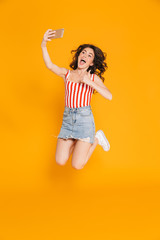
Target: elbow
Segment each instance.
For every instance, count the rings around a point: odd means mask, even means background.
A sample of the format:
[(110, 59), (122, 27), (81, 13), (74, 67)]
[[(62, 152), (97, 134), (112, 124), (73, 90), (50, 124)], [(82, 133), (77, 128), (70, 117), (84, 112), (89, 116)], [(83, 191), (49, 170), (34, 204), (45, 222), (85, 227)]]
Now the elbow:
[(112, 100), (112, 93), (107, 89), (105, 92), (105, 98), (109, 100)]
[(110, 93), (111, 94), (107, 94), (106, 99), (111, 100), (112, 100), (112, 94)]
[(48, 63), (46, 63), (46, 67), (50, 70), (51, 70), (51, 65)]
[(112, 100), (112, 94), (110, 94), (109, 100)]

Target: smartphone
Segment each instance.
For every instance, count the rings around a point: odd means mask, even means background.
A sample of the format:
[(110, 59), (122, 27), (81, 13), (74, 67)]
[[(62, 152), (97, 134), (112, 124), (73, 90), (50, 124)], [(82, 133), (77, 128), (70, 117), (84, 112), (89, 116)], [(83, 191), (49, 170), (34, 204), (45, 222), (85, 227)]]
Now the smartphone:
[(56, 31), (54, 36), (48, 38), (51, 39), (62, 38), (64, 33), (64, 28), (60, 29), (54, 30), (51, 31)]

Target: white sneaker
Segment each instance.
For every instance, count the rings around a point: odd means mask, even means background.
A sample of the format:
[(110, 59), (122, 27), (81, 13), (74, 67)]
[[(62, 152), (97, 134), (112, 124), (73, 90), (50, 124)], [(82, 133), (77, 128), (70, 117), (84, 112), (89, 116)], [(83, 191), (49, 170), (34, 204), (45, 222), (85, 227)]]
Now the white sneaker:
[(105, 151), (109, 151), (110, 147), (110, 145), (106, 137), (105, 136), (104, 132), (102, 130), (98, 130), (95, 135), (95, 136), (98, 140), (98, 144), (102, 146), (104, 150)]

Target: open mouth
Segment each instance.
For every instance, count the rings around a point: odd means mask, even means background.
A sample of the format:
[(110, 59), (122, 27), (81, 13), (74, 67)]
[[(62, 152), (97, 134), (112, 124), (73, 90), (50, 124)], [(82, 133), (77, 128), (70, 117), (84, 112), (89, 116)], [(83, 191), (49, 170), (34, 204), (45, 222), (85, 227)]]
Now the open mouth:
[(81, 59), (80, 61), (80, 65), (81, 63), (82, 65), (86, 63), (87, 62), (83, 59)]

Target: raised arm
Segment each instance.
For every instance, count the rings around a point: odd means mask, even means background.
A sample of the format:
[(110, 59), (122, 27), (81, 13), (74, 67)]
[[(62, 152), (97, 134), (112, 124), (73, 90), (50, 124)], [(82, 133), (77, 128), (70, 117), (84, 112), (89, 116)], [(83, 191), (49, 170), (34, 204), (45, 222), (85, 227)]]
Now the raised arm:
[(53, 33), (56, 32), (51, 30), (53, 29), (48, 29), (45, 33), (41, 44), (42, 52), (44, 61), (47, 68), (59, 76), (63, 78), (66, 74), (68, 69), (59, 67), (53, 63), (52, 62), (50, 58), (48, 53), (46, 43), (47, 45), (47, 41), (51, 41), (51, 39), (48, 39), (56, 34)]

